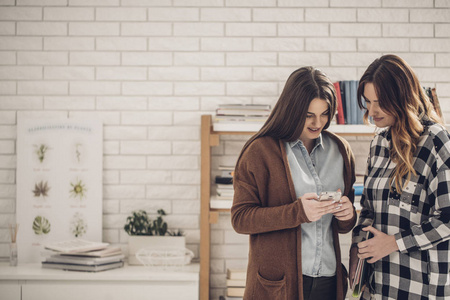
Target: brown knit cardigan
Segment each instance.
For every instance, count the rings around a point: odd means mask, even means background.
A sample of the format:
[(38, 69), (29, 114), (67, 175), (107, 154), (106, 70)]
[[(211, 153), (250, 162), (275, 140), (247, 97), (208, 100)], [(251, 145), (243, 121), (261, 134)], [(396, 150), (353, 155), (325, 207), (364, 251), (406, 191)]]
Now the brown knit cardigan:
[[(297, 199), (288, 161), (284, 141), (265, 136), (256, 139), (243, 152), (237, 163), (234, 178), (234, 188), (235, 192), (231, 214), (232, 225), (236, 232), (250, 235), (250, 248), (245, 293), (244, 300), (303, 300), (303, 286), (301, 248), (301, 224), (309, 221), (305, 214), (302, 204)], [(347, 272), (342, 268), (338, 233), (348, 233), (356, 223), (356, 214), (354, 209), (353, 218), (347, 221), (339, 221), (333, 217), (332, 225), (337, 265), (336, 275), (337, 279), (337, 300), (344, 300), (347, 287)], [(325, 130), (322, 134), (328, 135), (336, 141), (344, 161), (343, 173), (345, 188), (343, 193), (353, 202), (354, 198), (353, 184), (355, 180), (354, 157), (348, 144), (345, 140)]]

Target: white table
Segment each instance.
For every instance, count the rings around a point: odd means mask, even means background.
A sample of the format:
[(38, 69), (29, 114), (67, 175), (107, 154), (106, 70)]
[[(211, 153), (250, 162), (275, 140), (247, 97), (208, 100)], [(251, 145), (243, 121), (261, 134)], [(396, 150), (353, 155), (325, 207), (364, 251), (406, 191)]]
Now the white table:
[(119, 300), (136, 299), (175, 300), (180, 299), (199, 300), (199, 264), (190, 264), (178, 270), (169, 270), (153, 269), (142, 266), (130, 266), (126, 265), (122, 268), (95, 273), (57, 270), (42, 268), (40, 264), (27, 264), (10, 267), (8, 263), (0, 263), (0, 300), (7, 300), (90, 300)]

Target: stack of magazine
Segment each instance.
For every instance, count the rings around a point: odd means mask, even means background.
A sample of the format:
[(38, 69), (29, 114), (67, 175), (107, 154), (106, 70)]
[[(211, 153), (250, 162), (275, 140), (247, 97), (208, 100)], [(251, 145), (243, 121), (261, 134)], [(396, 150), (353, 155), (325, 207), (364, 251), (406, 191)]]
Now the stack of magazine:
[(230, 209), (232, 205), (232, 201), (234, 196), (234, 192), (232, 179), (234, 174), (234, 166), (230, 166), (220, 165), (219, 170), (222, 174), (215, 177), (216, 191), (216, 195), (211, 196), (210, 204), (210, 208), (221, 209)]
[(216, 110), (216, 114), (213, 120), (213, 131), (230, 131), (253, 132), (258, 131), (264, 124), (271, 112), (271, 106), (263, 104), (220, 104)]
[(56, 253), (47, 258), (42, 263), (43, 268), (59, 269), (73, 271), (79, 271), (96, 272), (123, 267), (125, 257), (120, 248), (111, 246), (107, 243), (101, 243), (88, 241), (79, 239), (65, 241), (46, 245), (45, 248), (51, 250), (56, 251)]

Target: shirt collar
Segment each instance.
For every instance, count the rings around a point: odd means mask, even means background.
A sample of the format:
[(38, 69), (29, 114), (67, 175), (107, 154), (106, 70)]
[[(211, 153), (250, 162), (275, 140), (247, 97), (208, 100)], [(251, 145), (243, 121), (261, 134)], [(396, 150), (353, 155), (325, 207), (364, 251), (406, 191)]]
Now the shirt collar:
[[(317, 139), (315, 139), (315, 147), (314, 145), (313, 150), (318, 147), (320, 146), (323, 150), (324, 148), (322, 135), (321, 133)], [(292, 148), (293, 148), (298, 144), (300, 143), (300, 145), (304, 146), (303, 142), (299, 139), (295, 140), (297, 141), (289, 142), (289, 146)]]

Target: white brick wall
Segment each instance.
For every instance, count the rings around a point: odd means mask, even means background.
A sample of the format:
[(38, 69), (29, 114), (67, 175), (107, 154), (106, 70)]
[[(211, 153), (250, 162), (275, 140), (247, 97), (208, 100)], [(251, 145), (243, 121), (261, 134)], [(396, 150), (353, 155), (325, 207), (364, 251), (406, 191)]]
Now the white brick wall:
[[(199, 240), (200, 150), (200, 114), (213, 113), (217, 105), (223, 103), (263, 103), (274, 104), (288, 75), (299, 66), (312, 65), (320, 67), (334, 80), (358, 79), (371, 61), (382, 54), (394, 52), (405, 58), (414, 68), (424, 85), (436, 87), (446, 119), (450, 121), (450, 1), (443, 0), (184, 0), (0, 0), (0, 258), (8, 255), (7, 223), (15, 219), (16, 115), (50, 117), (92, 117), (101, 119), (104, 124), (104, 226), (103, 237), (105, 241), (126, 245), (127, 236), (121, 229), (128, 213), (135, 209), (146, 209), (151, 212), (163, 207), (169, 214), (168, 220), (186, 231), (189, 247), (198, 255)], [(219, 223), (212, 226), (211, 300), (224, 292), (226, 268), (246, 266), (247, 237), (238, 235), (232, 230), (228, 214), (220, 214)], [(225, 137), (219, 146), (213, 149), (213, 175), (219, 164), (232, 164), (247, 137)], [(364, 172), (369, 138), (348, 137), (357, 158), (357, 173)]]

